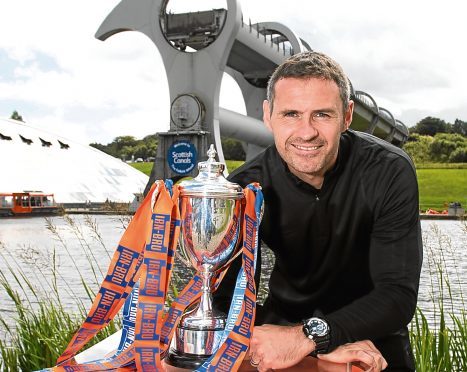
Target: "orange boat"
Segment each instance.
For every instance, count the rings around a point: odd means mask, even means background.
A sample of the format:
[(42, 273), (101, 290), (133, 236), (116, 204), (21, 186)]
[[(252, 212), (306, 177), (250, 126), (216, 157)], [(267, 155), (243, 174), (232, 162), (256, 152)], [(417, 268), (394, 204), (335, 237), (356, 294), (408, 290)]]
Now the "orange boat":
[(22, 216), (42, 214), (53, 214), (58, 213), (59, 207), (56, 203), (53, 194), (49, 194), (33, 191), (24, 191), (26, 192), (10, 193), (0, 193), (0, 216)]

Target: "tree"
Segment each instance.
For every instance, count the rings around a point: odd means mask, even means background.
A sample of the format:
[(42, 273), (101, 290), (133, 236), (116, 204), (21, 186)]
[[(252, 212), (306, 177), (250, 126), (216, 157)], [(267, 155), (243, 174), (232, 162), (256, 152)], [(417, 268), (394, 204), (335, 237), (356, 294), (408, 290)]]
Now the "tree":
[(158, 138), (156, 134), (145, 136), (141, 141), (132, 136), (120, 136), (115, 138), (112, 142), (105, 145), (98, 143), (92, 143), (89, 145), (115, 157), (122, 159), (129, 159), (133, 156), (137, 158), (146, 158), (150, 156), (155, 156), (156, 154), (158, 143)]
[(466, 135), (467, 137), (467, 122), (459, 119), (456, 119), (454, 123), (451, 127), (451, 132), (454, 133), (459, 134), (465, 137)]
[(443, 138), (439, 138), (434, 140), (430, 147), (430, 153), (432, 160), (439, 162), (447, 162), (451, 153), (456, 149), (455, 143)]
[(439, 162), (462, 163), (467, 161), (467, 137), (459, 134), (445, 133), (438, 133), (433, 137), (426, 135), (420, 135), (416, 133), (410, 135), (408, 141), (404, 144), (403, 148), (409, 155), (416, 164), (431, 162)]
[(155, 157), (156, 155), (158, 144), (158, 136), (155, 134), (151, 135), (149, 135), (144, 137), (142, 141), (146, 145), (147, 149), (147, 156), (145, 157), (151, 157), (149, 156)]
[(403, 145), (403, 149), (412, 159), (416, 164), (425, 163), (431, 161), (430, 154), (430, 146), (434, 139), (430, 136), (424, 135), (419, 135), (418, 133), (410, 134), (408, 141)]
[(235, 139), (223, 137), (221, 141), (222, 141), (222, 146), (224, 157), (227, 160), (244, 160), (246, 159), (246, 155), (242, 145), (241, 142)]
[(143, 143), (139, 143), (138, 145), (134, 147), (134, 157), (136, 158), (140, 158), (145, 159), (149, 156), (148, 151), (148, 146)]
[(448, 126), (445, 121), (438, 118), (428, 116), (417, 123), (414, 127), (410, 128), (410, 133), (417, 133), (421, 135), (425, 135), (434, 136), (438, 133), (447, 133)]
[(452, 163), (466, 163), (467, 161), (467, 146), (463, 146), (465, 147), (460, 147), (455, 149), (449, 156), (449, 162)]
[(133, 147), (137, 145), (138, 140), (136, 140), (134, 136), (119, 136), (115, 138), (113, 142), (116, 144), (117, 150), (120, 150), (124, 148), (125, 147)]
[(458, 134), (437, 134), (434, 139), (430, 146), (430, 154), (432, 161), (449, 162), (463, 162), (464, 154), (467, 153), (467, 138), (462, 136)]
[(124, 146), (121, 150), (119, 154), (123, 160), (130, 159), (134, 156), (135, 152), (135, 147), (129, 146)]
[(106, 153), (107, 153), (107, 145), (103, 145), (99, 143), (91, 143), (88, 145), (97, 149)]
[(158, 135), (156, 134), (150, 134), (152, 135), (148, 135), (143, 138), (142, 140), (147, 146), (150, 143), (154, 143), (154, 141), (157, 145), (158, 141)]
[(15, 110), (10, 117), (10, 119), (16, 120), (19, 121), (24, 122), (23, 117)]

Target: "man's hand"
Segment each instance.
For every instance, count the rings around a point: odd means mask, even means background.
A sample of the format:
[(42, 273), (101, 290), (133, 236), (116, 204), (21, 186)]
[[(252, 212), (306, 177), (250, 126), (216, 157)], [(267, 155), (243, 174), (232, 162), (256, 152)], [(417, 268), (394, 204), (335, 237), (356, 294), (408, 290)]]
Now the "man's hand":
[(290, 367), (298, 363), (306, 356), (314, 350), (315, 344), (303, 334), (301, 325), (295, 326), (261, 325), (254, 328), (253, 334), (250, 343), (250, 363), (255, 366), (260, 371), (266, 371), (270, 369), (278, 369)]
[(372, 342), (367, 340), (350, 343), (342, 345), (330, 353), (326, 354), (319, 354), (318, 357), (321, 360), (337, 363), (343, 363), (356, 362), (356, 364), (362, 366), (365, 371), (378, 372), (386, 368), (387, 366), (387, 362)]

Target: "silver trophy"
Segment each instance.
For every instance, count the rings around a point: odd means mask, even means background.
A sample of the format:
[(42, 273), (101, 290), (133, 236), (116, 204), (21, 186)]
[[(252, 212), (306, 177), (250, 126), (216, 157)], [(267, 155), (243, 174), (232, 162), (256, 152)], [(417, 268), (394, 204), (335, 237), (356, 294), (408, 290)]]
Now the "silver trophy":
[(189, 266), (193, 267), (203, 279), (201, 300), (183, 314), (166, 360), (168, 364), (193, 370), (202, 364), (218, 347), (226, 322), (225, 314), (215, 311), (212, 306), (212, 299), (211, 280), (214, 274), (223, 269), (236, 257), (240, 250), (241, 223), (244, 193), (240, 186), (225, 179), (222, 174), (226, 165), (215, 160), (216, 152), (212, 144), (208, 152), (208, 161), (198, 163), (199, 175), (191, 181), (184, 181), (180, 183), (180, 202), (181, 226), (179, 242), (179, 251), (182, 261)]

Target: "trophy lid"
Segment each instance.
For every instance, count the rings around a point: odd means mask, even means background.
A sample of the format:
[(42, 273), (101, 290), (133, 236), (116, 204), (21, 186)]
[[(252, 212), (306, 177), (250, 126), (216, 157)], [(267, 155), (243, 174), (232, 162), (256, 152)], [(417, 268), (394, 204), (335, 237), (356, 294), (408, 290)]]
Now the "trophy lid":
[(180, 190), (181, 196), (224, 198), (230, 198), (239, 199), (243, 197), (243, 190), (238, 184), (228, 181), (222, 174), (225, 168), (225, 164), (221, 162), (218, 162), (214, 159), (217, 153), (212, 143), (208, 151), (207, 150), (208, 159), (207, 161), (198, 163), (199, 174), (193, 179), (180, 182)]

